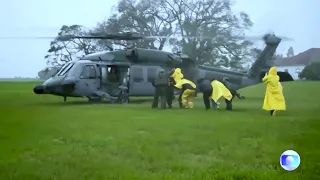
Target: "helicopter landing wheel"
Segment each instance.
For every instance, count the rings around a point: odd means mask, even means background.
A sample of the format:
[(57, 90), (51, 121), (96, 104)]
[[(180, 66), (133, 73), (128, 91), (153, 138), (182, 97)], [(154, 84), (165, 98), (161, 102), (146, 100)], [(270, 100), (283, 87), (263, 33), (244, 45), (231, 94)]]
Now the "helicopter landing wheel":
[(129, 98), (126, 96), (121, 96), (120, 98), (119, 96), (118, 102), (121, 104), (128, 104), (129, 102)]

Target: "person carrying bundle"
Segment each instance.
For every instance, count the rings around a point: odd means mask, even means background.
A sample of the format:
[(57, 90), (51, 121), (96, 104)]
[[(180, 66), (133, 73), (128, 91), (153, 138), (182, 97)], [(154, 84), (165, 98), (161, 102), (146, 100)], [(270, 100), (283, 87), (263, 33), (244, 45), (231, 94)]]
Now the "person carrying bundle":
[(174, 79), (173, 80), (175, 84), (185, 76), (183, 75), (180, 68), (175, 68), (173, 72), (171, 73), (170, 77)]
[(193, 102), (195, 96), (196, 84), (191, 81), (187, 79), (181, 78), (183, 79), (178, 80), (174, 86), (175, 87), (181, 90), (180, 95), (178, 99), (180, 108), (186, 108), (190, 109), (194, 107), (194, 103)]
[(193, 102), (195, 96), (196, 86), (192, 81), (183, 78), (184, 76), (180, 68), (175, 68), (173, 72), (170, 77), (173, 81), (174, 87), (180, 90), (181, 90), (178, 100), (180, 109), (181, 108), (193, 108), (194, 105)]

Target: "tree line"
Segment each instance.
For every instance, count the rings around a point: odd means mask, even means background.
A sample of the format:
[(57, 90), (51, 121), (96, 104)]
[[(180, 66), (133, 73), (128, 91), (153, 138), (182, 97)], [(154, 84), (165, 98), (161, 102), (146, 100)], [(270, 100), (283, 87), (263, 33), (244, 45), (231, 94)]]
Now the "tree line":
[[(244, 12), (236, 13), (232, 11), (233, 1), (229, 0), (161, 0), (157, 1), (147, 0), (120, 0), (113, 8), (112, 15), (106, 20), (99, 22), (93, 29), (87, 29), (79, 25), (63, 25), (57, 35), (72, 35), (81, 36), (93, 33), (101, 34), (106, 33), (136, 32), (143, 36), (209, 36), (213, 39), (172, 39), (166, 42), (166, 39), (142, 40), (132, 41), (134, 47), (163, 50), (164, 46), (169, 46), (173, 52), (179, 51), (187, 55), (199, 64), (220, 67), (222, 66), (234, 69), (244, 69), (243, 64), (249, 61), (255, 60), (261, 49), (254, 48), (253, 43), (244, 39), (245, 31), (250, 29), (253, 24), (248, 15)], [(50, 47), (45, 57), (48, 67), (38, 73), (39, 77), (46, 78), (51, 75), (60, 67), (65, 63), (87, 54), (109, 49), (115, 46), (128, 46), (127, 42), (121, 41), (104, 40), (82, 39), (74, 39), (67, 41), (54, 40), (50, 42)], [(294, 56), (292, 46), (288, 51), (287, 56)], [(273, 58), (280, 58), (284, 56), (277, 54)]]
[[(120, 0), (114, 8), (111, 16), (107, 20), (99, 22), (96, 27), (88, 30), (79, 25), (63, 25), (58, 35), (85, 35), (91, 33), (116, 33), (129, 31), (138, 33), (144, 36), (210, 36), (214, 40), (196, 39), (184, 39), (167, 41), (161, 38), (153, 40), (141, 40), (132, 42), (135, 47), (155, 49), (163, 50), (164, 46), (170, 46), (173, 51), (179, 51), (186, 54), (196, 61), (200, 64), (205, 64), (216, 66), (222, 65), (226, 67), (240, 68), (244, 60), (252, 55), (252, 43), (244, 39), (244, 32), (252, 27), (253, 23), (245, 12), (236, 13), (231, 10), (233, 4), (231, 0), (161, 0), (157, 1), (147, 0)], [(121, 41), (99, 40), (89, 40), (75, 39), (70, 41), (62, 42), (57, 40), (51, 41), (48, 53), (45, 57), (49, 67), (59, 66), (80, 56), (103, 50), (107, 50), (113, 45), (126, 46), (126, 43)]]

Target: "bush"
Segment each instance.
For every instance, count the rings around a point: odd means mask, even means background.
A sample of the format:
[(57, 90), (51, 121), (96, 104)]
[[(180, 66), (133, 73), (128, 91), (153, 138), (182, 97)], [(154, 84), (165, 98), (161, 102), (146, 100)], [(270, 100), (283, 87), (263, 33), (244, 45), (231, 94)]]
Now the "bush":
[(309, 80), (320, 80), (320, 62), (314, 62), (306, 66), (305, 67), (301, 73), (299, 74), (299, 78)]

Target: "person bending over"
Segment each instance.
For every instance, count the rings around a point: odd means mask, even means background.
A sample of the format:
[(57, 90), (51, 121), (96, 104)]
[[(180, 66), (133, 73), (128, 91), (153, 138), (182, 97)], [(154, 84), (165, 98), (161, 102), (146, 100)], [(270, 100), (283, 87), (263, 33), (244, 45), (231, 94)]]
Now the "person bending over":
[(181, 80), (177, 80), (179, 81), (173, 86), (181, 90), (180, 94), (179, 99), (178, 98), (180, 108), (192, 108), (194, 107), (194, 103), (193, 102), (195, 94), (196, 86), (193, 82), (187, 79), (182, 78)]
[(210, 99), (217, 103), (220, 98), (223, 97), (225, 98), (226, 105), (226, 109), (231, 111), (232, 109), (232, 95), (229, 89), (224, 86), (224, 84), (219, 81), (214, 79), (210, 81), (205, 79), (199, 79), (198, 82), (200, 91), (203, 93), (203, 100), (205, 107), (207, 110), (210, 109)]

